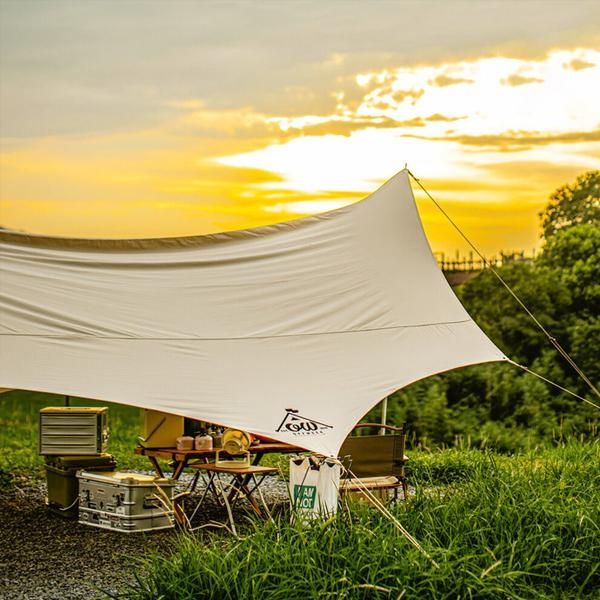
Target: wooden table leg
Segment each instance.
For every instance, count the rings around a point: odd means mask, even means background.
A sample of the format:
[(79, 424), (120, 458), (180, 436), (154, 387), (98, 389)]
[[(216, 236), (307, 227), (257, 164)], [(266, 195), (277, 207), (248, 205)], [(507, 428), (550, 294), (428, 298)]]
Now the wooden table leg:
[[(254, 499), (253, 493), (257, 486), (257, 484), (251, 491), (248, 487), (248, 483), (253, 480), (255, 484), (256, 482), (254, 476), (244, 476), (242, 477), (236, 477), (234, 481), (235, 489), (236, 492), (235, 497), (236, 498), (240, 495), (242, 495), (248, 500), (255, 512), (258, 516), (262, 516), (260, 506), (255, 498)], [(249, 482), (245, 479), (249, 477)]]
[(174, 470), (172, 475), (172, 479), (177, 480), (179, 479), (184, 470), (186, 466), (187, 461), (185, 460), (181, 460), (183, 461), (174, 461)]
[(165, 478), (165, 476), (155, 456), (149, 456), (148, 457), (152, 464), (155, 470), (155, 471), (160, 478)]
[(195, 491), (200, 474), (200, 473), (199, 469), (194, 473), (191, 484), (189, 484), (188, 489), (191, 493)]

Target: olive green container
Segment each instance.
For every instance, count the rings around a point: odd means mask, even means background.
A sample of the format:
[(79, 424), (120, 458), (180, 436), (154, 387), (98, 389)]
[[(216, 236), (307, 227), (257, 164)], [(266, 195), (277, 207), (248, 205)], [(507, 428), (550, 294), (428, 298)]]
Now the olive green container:
[(77, 519), (79, 515), (78, 499), (79, 493), (79, 482), (77, 475), (78, 470), (95, 471), (115, 471), (116, 463), (114, 456), (110, 454), (100, 454), (95, 456), (47, 456), (45, 465), (47, 484), (47, 506), (54, 512), (64, 518)]

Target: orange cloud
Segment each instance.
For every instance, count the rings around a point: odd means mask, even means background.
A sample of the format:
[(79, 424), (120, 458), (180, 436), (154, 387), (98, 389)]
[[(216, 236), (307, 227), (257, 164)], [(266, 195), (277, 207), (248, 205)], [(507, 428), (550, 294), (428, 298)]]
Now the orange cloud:
[(436, 113), (424, 118), (425, 121), (432, 122), (451, 122), (460, 120), (468, 118), (465, 116), (454, 117), (450, 117), (437, 113)]
[(444, 74), (440, 74), (433, 80), (432, 84), (439, 87), (443, 87), (460, 84), (471, 84), (475, 83), (474, 80), (465, 78), (456, 77), (452, 77)]
[(576, 58), (569, 62), (570, 63), (565, 64), (565, 68), (577, 71), (590, 68), (597, 66), (595, 63), (590, 62), (577, 58)]
[(535, 83), (543, 83), (543, 80), (538, 78), (532, 77), (527, 77), (517, 74), (512, 74), (506, 78), (501, 80), (501, 83), (514, 87), (522, 85), (530, 84)]
[(557, 134), (547, 134), (539, 132), (511, 131), (502, 134), (492, 135), (456, 135), (448, 134), (442, 137), (419, 138), (421, 136), (409, 135), (416, 138), (443, 141), (452, 141), (463, 145), (489, 148), (493, 148), (500, 151), (519, 152), (538, 146), (554, 144), (574, 144), (600, 141), (600, 129), (592, 131), (576, 131)]

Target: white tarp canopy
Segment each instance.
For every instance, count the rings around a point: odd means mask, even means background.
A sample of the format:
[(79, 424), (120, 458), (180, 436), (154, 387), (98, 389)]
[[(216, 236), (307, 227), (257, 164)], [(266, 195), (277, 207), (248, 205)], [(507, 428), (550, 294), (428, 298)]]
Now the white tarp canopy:
[(143, 240), (97, 240), (42, 237), (0, 232), (0, 387), (34, 390), (104, 400), (160, 410), (238, 428), (297, 445), (327, 455), (336, 455), (344, 438), (367, 411), (391, 392), (429, 375), (470, 364), (507, 359), (481, 331), (457, 300), (432, 256), (415, 205), (407, 171), (402, 171), (364, 200), (332, 212), (265, 227), (205, 236)]

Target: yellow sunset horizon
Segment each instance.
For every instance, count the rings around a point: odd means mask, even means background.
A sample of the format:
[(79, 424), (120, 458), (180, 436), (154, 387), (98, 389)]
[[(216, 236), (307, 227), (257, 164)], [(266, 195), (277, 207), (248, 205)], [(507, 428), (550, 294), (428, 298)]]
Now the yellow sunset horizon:
[[(514, 251), (536, 252), (541, 245), (538, 215), (555, 189), (600, 164), (600, 52), (586, 16), (599, 11), (589, 2), (580, 17), (570, 16), (570, 28), (557, 45), (549, 36), (546, 47), (529, 47), (527, 36), (507, 33), (498, 25), (498, 39), (469, 47), (457, 34), (452, 53), (430, 50), (426, 59), (407, 58), (405, 49), (396, 48), (391, 28), (378, 45), (357, 43), (355, 51), (343, 40), (309, 49), (299, 43), (285, 57), (270, 56), (271, 69), (261, 72), (266, 84), (262, 88), (245, 71), (236, 89), (226, 61), (253, 61), (251, 53), (272, 52), (282, 40), (238, 38), (238, 46), (206, 46), (201, 54), (193, 52), (198, 39), (179, 21), (188, 52), (161, 57), (140, 32), (138, 55), (126, 59), (140, 71), (138, 83), (127, 89), (126, 70), (120, 70), (119, 54), (100, 56), (102, 35), (116, 36), (116, 44), (130, 44), (108, 29), (116, 17), (109, 15), (95, 28), (70, 3), (63, 4), (63, 17), (96, 34), (86, 37), (78, 29), (59, 37), (43, 11), (9, 2), (3, 23), (1, 71), (5, 84), (0, 107), (0, 226), (36, 234), (76, 237), (127, 238), (197, 235), (260, 226), (332, 210), (366, 197), (406, 165), (485, 256)], [(415, 182), (412, 186), (432, 251), (450, 256), (466, 255), (470, 249)], [(175, 58), (188, 60), (185, 73), (210, 72), (217, 81), (164, 80)], [(86, 48), (97, 80), (82, 73), (72, 47)], [(283, 32), (287, 26), (300, 36), (316, 35), (310, 25), (292, 25), (279, 15), (272, 16)], [(30, 60), (42, 43), (54, 51), (41, 68)], [(22, 36), (35, 24), (41, 39)], [(160, 10), (148, 26), (158, 32)], [(475, 10), (491, 32), (494, 23)], [(155, 62), (142, 61), (143, 50), (151, 53)], [(208, 12), (216, 19), (220, 10), (213, 4)], [(558, 3), (564, 15), (570, 3)], [(242, 9), (238, 18), (254, 18)], [(120, 98), (116, 80), (125, 86)], [(531, 31), (543, 30), (531, 20)], [(128, 6), (132, 23), (137, 12)]]

